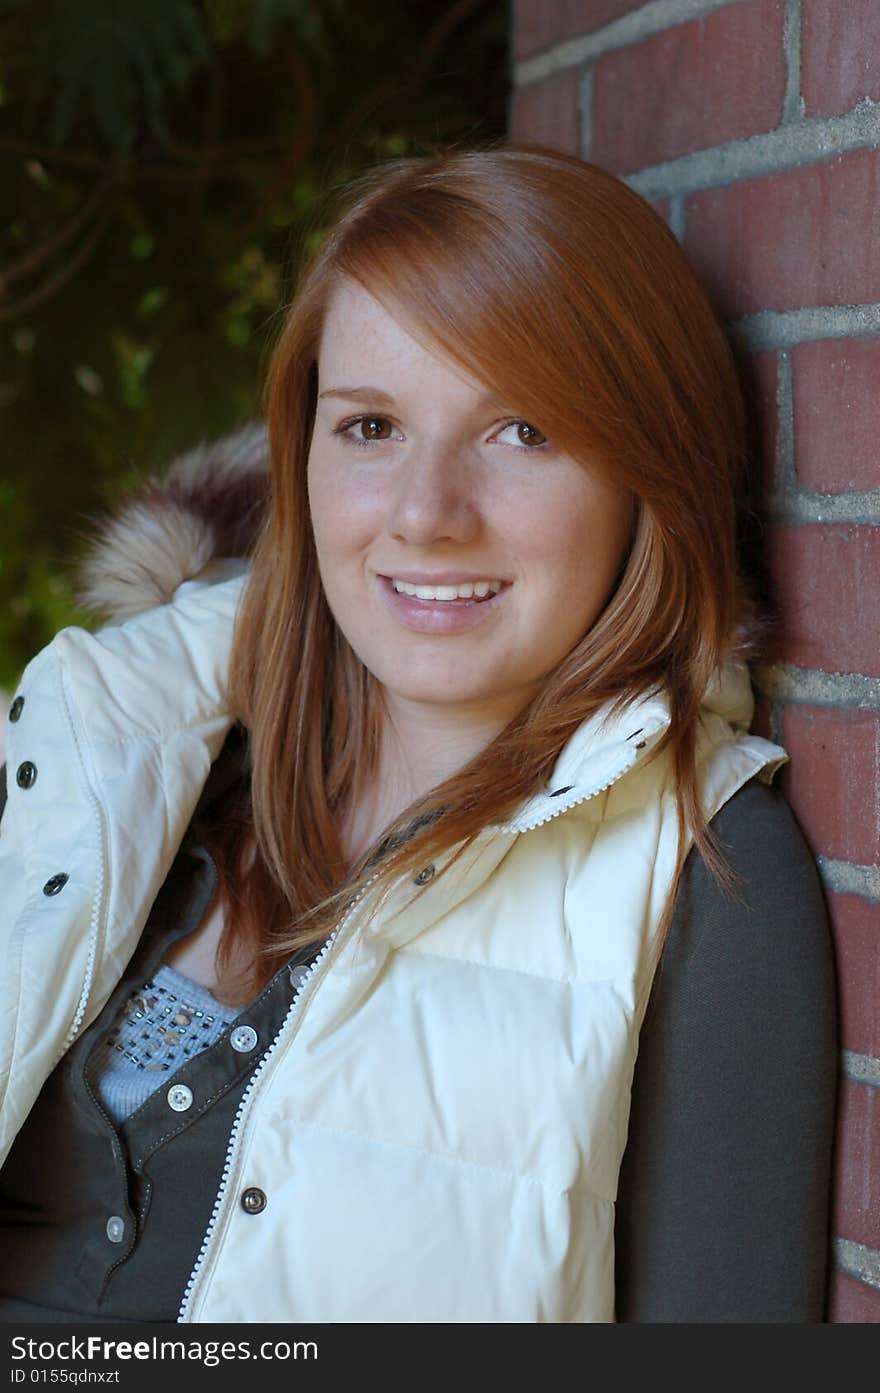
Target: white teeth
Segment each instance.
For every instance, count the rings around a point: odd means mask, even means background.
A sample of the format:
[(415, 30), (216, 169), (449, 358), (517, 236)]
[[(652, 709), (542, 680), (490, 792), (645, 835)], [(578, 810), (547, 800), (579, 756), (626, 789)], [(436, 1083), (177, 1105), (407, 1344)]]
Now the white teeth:
[(393, 578), (392, 583), (398, 593), (424, 600), (441, 600), (450, 601), (458, 599), (484, 598), (490, 594), (496, 594), (501, 588), (503, 583), (499, 580), (462, 583), (458, 585), (443, 585), (433, 586), (417, 585)]

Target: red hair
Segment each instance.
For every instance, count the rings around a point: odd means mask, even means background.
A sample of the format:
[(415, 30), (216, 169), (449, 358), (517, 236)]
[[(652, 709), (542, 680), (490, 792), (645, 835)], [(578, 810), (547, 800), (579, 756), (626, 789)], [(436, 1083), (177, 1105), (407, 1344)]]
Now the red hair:
[(455, 849), (454, 861), (487, 824), (502, 822), (545, 785), (563, 745), (587, 716), (609, 701), (617, 711), (639, 695), (665, 691), (673, 719), (658, 750), (669, 749), (683, 846), (686, 827), (721, 882), (731, 880), (700, 808), (693, 753), (702, 694), (715, 668), (736, 647), (745, 655), (752, 605), (736, 561), (736, 498), (745, 458), (745, 411), (729, 343), (675, 236), (646, 201), (614, 176), (569, 154), (508, 141), (382, 163), (337, 193), (329, 229), (305, 265), (269, 364), (265, 395), (271, 458), (271, 500), (255, 550), (232, 642), (232, 709), (250, 733), (251, 778), (247, 794), (221, 808), (211, 836), (228, 914), (217, 965), (230, 964), (233, 943), (248, 944), (258, 965), (246, 988), (259, 987), (298, 944), (325, 939), (344, 906), (365, 884), (375, 845), (347, 872), (337, 828), (366, 785), (377, 754), (380, 712), (377, 684), (340, 633), (323, 594), (307, 508), (306, 465), (314, 417), (320, 336), (330, 298), (343, 279), (360, 284), (406, 327), (539, 425), (566, 453), (583, 457), (638, 500), (632, 542), (615, 591), (596, 622), (547, 678), (540, 694), (468, 764), (404, 812), (389, 829), (380, 871), (384, 886)]

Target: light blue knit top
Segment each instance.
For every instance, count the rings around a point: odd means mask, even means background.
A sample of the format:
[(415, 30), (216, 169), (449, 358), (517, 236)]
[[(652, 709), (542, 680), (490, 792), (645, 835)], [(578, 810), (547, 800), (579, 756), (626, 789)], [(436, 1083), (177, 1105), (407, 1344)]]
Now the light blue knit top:
[(205, 988), (163, 963), (146, 982), (130, 994), (116, 1015), (112, 1027), (96, 1047), (89, 1064), (89, 1080), (104, 1109), (118, 1125), (133, 1113), (162, 1082), (164, 1078), (222, 1037), (242, 1008), (224, 1005)]

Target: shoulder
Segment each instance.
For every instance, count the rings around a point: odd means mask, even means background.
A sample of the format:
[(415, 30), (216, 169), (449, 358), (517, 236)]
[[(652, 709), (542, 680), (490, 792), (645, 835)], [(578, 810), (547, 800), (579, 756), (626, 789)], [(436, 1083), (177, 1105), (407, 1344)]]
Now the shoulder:
[(695, 847), (689, 854), (682, 874), (660, 972), (660, 987), (677, 967), (701, 968), (705, 976), (761, 975), (768, 988), (786, 983), (786, 990), (815, 989), (815, 977), (826, 978), (832, 970), (828, 921), (817, 866), (790, 806), (779, 789), (753, 777), (718, 810), (710, 825), (725, 858), (737, 878), (734, 895), (722, 889)]
[(750, 1080), (763, 1089), (833, 1092), (837, 1068), (837, 994), (832, 937), (817, 867), (791, 809), (780, 791), (753, 778), (722, 807), (710, 824), (728, 863), (738, 877), (735, 895), (721, 887), (694, 847), (687, 858), (641, 1034), (643, 1074), (659, 1070), (648, 1087), (665, 1091), (664, 1063), (673, 1059), (688, 1078), (715, 1096), (722, 1081), (726, 1088), (725, 1109), (739, 1099), (745, 1109)]
[[(746, 782), (717, 812), (711, 822), (712, 829), (731, 863), (753, 883), (757, 877), (773, 869), (780, 870), (778, 857), (782, 854), (789, 871), (813, 881), (817, 880), (815, 863), (790, 806), (776, 784), (768, 784), (756, 777)], [(701, 859), (697, 856), (690, 857), (694, 866)], [(770, 884), (775, 883), (776, 877), (770, 876)], [(690, 874), (692, 878), (697, 874), (692, 868)]]

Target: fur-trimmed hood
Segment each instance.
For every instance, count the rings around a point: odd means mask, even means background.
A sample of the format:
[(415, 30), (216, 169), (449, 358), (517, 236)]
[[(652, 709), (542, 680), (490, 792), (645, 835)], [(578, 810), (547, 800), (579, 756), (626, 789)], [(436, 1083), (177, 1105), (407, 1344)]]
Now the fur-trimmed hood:
[(79, 564), (74, 584), (79, 604), (104, 623), (119, 623), (139, 613), (169, 602), (177, 588), (214, 559), (247, 556), (256, 542), (269, 497), (268, 443), (265, 425), (253, 422), (211, 443), (204, 443), (175, 458), (161, 477), (147, 477), (110, 516), (89, 519), (94, 539)]

